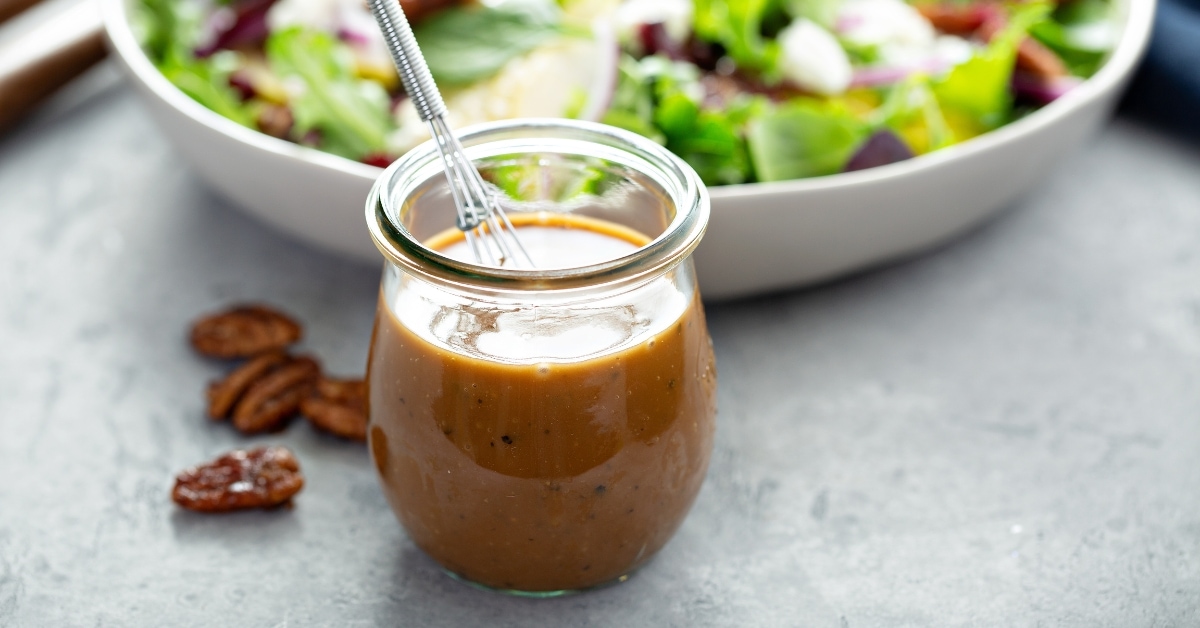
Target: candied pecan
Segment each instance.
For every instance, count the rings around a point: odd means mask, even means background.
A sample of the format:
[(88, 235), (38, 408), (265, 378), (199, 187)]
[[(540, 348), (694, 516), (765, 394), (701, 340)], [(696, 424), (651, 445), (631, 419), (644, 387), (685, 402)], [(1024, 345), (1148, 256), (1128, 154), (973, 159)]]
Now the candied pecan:
[(281, 447), (261, 447), (249, 451), (237, 450), (225, 454), (209, 463), (187, 469), (178, 475), (172, 493), (172, 500), (187, 509), (203, 512), (224, 512), (241, 509), (273, 507), (287, 502), (302, 489), (304, 482), (297, 460), (288, 449)]
[(1067, 76), (1069, 72), (1064, 62), (1055, 52), (1038, 41), (1031, 38), (1025, 38), (1019, 45), (1016, 64), (1017, 68), (1025, 70), (1036, 76), (1045, 79), (1052, 79)]
[(239, 367), (222, 380), (210, 384), (207, 392), (209, 417), (216, 420), (227, 418), (236, 403), (250, 387), (273, 369), (289, 361), (289, 356), (281, 351), (273, 351), (257, 357)]
[(301, 411), (314, 426), (344, 438), (365, 441), (367, 432), (366, 389), (364, 380), (344, 380), (330, 379), (322, 377), (318, 381), (311, 394), (301, 402)]
[(285, 348), (302, 337), (302, 327), (290, 317), (272, 309), (258, 305), (244, 305), (235, 307), (227, 311), (205, 317), (195, 323), (191, 332), (191, 343), (198, 352), (207, 356), (221, 358), (233, 358), (250, 357), (266, 352)]
[(702, 76), (700, 82), (705, 92), (703, 103), (706, 107), (721, 109), (726, 107), (743, 93), (742, 87), (736, 78), (713, 73), (707, 73)]
[(400, 5), (404, 12), (408, 21), (412, 23), (418, 22), (440, 11), (458, 4), (463, 4), (463, 0), (399, 0)]
[(920, 3), (914, 6), (937, 30), (943, 33), (962, 36), (971, 35), (987, 22), (1002, 16), (1002, 11), (998, 5), (988, 4), (977, 4), (965, 5), (952, 2), (935, 2), (933, 3)]
[(279, 427), (298, 412), (300, 404), (319, 376), (320, 370), (318, 363), (310, 357), (299, 357), (275, 369), (253, 383), (237, 403), (233, 411), (232, 420), (235, 427), (244, 433), (251, 434), (270, 430)]

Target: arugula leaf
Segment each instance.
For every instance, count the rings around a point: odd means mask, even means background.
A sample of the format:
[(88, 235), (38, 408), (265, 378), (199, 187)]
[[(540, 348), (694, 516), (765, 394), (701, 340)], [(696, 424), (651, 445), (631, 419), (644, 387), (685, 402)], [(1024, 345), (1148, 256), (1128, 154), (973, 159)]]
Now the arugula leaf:
[(436, 81), (448, 85), (462, 85), (469, 84), (496, 74), (508, 61), (529, 51), (562, 32), (560, 11), (556, 4), (536, 1), (515, 2), (511, 1), (497, 6), (471, 5), (450, 8), (436, 14), (414, 28), (414, 35)]
[(357, 160), (371, 153), (385, 152), (385, 137), (393, 126), (389, 112), (389, 99), (383, 88), (375, 82), (357, 78), (352, 74), (353, 62), (350, 51), (342, 44), (325, 33), (294, 27), (273, 33), (265, 43), (269, 64), (285, 81), (295, 76), (305, 88), (293, 97), (290, 103), (295, 121), (296, 132), (301, 135), (315, 129), (322, 133), (322, 150)]
[(759, 181), (777, 181), (833, 174), (842, 171), (846, 163), (871, 133), (871, 125), (858, 119), (843, 104), (836, 101), (824, 102), (808, 99), (797, 99), (749, 122), (748, 131), (749, 152)]
[(770, 83), (779, 82), (781, 75), (778, 67), (781, 48), (776, 41), (763, 36), (764, 23), (775, 17), (781, 7), (773, 0), (694, 0), (694, 28), (697, 36), (704, 40), (721, 44), (730, 58), (742, 69), (761, 73), (764, 81)]
[(971, 59), (955, 67), (945, 76), (933, 84), (934, 92), (947, 116), (960, 115), (977, 125), (981, 131), (994, 129), (1006, 123), (1011, 116), (1013, 100), (1010, 84), (1018, 46), (1033, 25), (1046, 17), (1050, 10), (1047, 4), (1039, 2), (1016, 6), (1010, 17), (1008, 25), (995, 36), (984, 50), (975, 54)]

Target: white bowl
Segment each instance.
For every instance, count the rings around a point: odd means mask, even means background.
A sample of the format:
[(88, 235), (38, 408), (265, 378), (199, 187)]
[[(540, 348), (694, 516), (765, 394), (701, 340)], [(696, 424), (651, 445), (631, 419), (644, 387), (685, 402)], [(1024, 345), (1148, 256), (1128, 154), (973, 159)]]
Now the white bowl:
[[(1037, 182), (1106, 120), (1149, 41), (1155, 5), (1154, 0), (1116, 0), (1120, 42), (1098, 74), (1055, 102), (1010, 125), (955, 146), (885, 167), (812, 179), (712, 188), (711, 223), (696, 256), (700, 286), (707, 298), (726, 298), (809, 284), (915, 253), (956, 235), (1008, 205)], [(109, 45), (146, 102), (151, 115), (181, 153), (210, 184), (263, 221), (315, 245), (359, 259), (380, 261), (363, 221), (363, 204), (379, 169), (258, 133), (219, 116), (183, 94), (159, 73), (137, 44), (126, 17), (130, 0), (102, 0)]]

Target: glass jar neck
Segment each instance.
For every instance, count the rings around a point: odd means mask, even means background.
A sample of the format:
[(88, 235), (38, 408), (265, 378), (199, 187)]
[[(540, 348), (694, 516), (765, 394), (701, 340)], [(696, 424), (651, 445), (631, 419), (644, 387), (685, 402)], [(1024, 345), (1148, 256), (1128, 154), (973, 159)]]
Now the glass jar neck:
[[(390, 263), (431, 283), (461, 291), (530, 296), (534, 293), (552, 292), (563, 296), (617, 290), (638, 285), (662, 276), (688, 258), (708, 225), (709, 195), (693, 170), (663, 147), (637, 135), (608, 126), (569, 120), (534, 119), (479, 125), (464, 130), (459, 137), (470, 158), (494, 179), (517, 166), (574, 177), (578, 171), (589, 171), (597, 189), (573, 199), (541, 198), (523, 204), (525, 209), (535, 211), (609, 211), (625, 220), (647, 222), (638, 212), (660, 212), (663, 225), (660, 233), (646, 233), (651, 242), (624, 256), (583, 267), (529, 270), (486, 266), (454, 259), (426, 246), (429, 218), (451, 220), (454, 207), (435, 206), (440, 186), (444, 197), (445, 181), (436, 147), (429, 141), (391, 165), (377, 181), (367, 201), (366, 217), (374, 242)], [(596, 200), (590, 206), (579, 198)]]

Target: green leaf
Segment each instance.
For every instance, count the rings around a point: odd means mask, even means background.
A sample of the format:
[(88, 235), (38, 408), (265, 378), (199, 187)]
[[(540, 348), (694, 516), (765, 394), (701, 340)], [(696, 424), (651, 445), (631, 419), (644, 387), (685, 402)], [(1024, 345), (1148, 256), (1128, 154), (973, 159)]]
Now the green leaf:
[(1091, 76), (1097, 71), (1107, 55), (1108, 50), (1091, 47), (1072, 36), (1072, 28), (1051, 20), (1045, 20), (1033, 26), (1029, 32), (1032, 36), (1055, 52), (1066, 64), (1071, 74), (1086, 78)]
[(780, 78), (778, 66), (780, 47), (776, 41), (763, 36), (764, 24), (779, 14), (781, 7), (773, 0), (695, 0), (694, 28), (698, 37), (704, 40), (721, 44), (730, 58), (742, 69), (760, 73), (767, 83), (777, 82)]
[(842, 104), (835, 102), (825, 103), (809, 99), (799, 99), (751, 121), (748, 128), (748, 144), (755, 171), (760, 181), (777, 181), (827, 175), (840, 172), (853, 154), (867, 138), (871, 129), (870, 125), (858, 119)]
[(892, 87), (887, 93), (886, 99), (873, 116), (874, 123), (889, 128), (899, 137), (905, 140), (914, 153), (922, 154), (948, 146), (955, 142), (954, 136), (930, 87), (928, 77), (918, 75), (910, 78)]
[(131, 21), (137, 37), (149, 57), (164, 76), (189, 97), (218, 114), (246, 127), (257, 129), (252, 109), (228, 83), (229, 75), (237, 63), (236, 54), (228, 51), (216, 54), (206, 59), (197, 59), (193, 52), (203, 17), (198, 3), (178, 2), (170, 0), (143, 0), (134, 9)]
[(736, 119), (717, 111), (699, 111), (686, 127), (680, 125), (676, 134), (668, 134), (667, 148), (682, 158), (694, 168), (706, 184), (717, 185), (744, 183), (752, 180), (752, 169), (745, 141), (741, 134), (741, 126)]
[(723, 110), (704, 109), (682, 91), (676, 91), (663, 95), (655, 115), (655, 125), (665, 133), (667, 148), (690, 164), (708, 185), (738, 184), (753, 181), (753, 170), (744, 135), (747, 122), (767, 108), (767, 102), (764, 98), (747, 96), (727, 105)]
[[(510, 157), (500, 164), (483, 169), (481, 173), (485, 179), (500, 188), (509, 198), (525, 202), (546, 201), (564, 203), (589, 195), (597, 195), (605, 183), (615, 181), (617, 177), (610, 177), (603, 168), (583, 163), (573, 163), (548, 155), (524, 155)], [(553, 176), (546, 176), (549, 171)]]
[(1069, 26), (1096, 22), (1109, 19), (1113, 8), (1109, 0), (1072, 0), (1074, 1), (1060, 3), (1054, 12), (1054, 19), (1061, 24)]
[(413, 31), (435, 80), (445, 85), (466, 85), (494, 75), (510, 60), (526, 53), (562, 32), (560, 27), (561, 13), (556, 4), (536, 1), (509, 2), (493, 7), (475, 4), (447, 9), (420, 23)]
[(214, 64), (203, 60), (197, 60), (186, 63), (182, 62), (172, 63), (162, 68), (164, 76), (191, 98), (213, 111), (239, 124), (257, 130), (254, 117), (235, 91), (229, 85), (227, 72), (217, 70)]
[(131, 21), (135, 35), (151, 60), (160, 65), (186, 64), (194, 59), (193, 50), (200, 33), (200, 26), (205, 16), (199, 3), (170, 0), (143, 0), (135, 6)]
[(653, 95), (650, 85), (646, 82), (643, 70), (639, 62), (627, 54), (622, 54), (618, 64), (618, 78), (616, 87), (610, 103), (610, 111), (618, 111), (641, 118), (647, 121), (652, 117), (654, 108)]
[(358, 78), (353, 75), (351, 53), (345, 46), (325, 33), (294, 27), (273, 33), (266, 43), (267, 58), (272, 68), (285, 80), (295, 76), (305, 87), (290, 103), (295, 121), (296, 133), (303, 134), (316, 128), (322, 135), (322, 150), (357, 160), (371, 153), (385, 152), (385, 139), (393, 124), (389, 111), (390, 100), (383, 88), (373, 81)]
[(1019, 43), (1027, 34), (1032, 25), (1044, 19), (1049, 12), (1049, 5), (1042, 3), (1017, 5), (1010, 17), (1008, 25), (993, 38), (986, 48), (953, 69), (944, 77), (933, 84), (933, 89), (943, 109), (958, 112), (972, 120), (984, 130), (994, 129), (1009, 121), (1012, 109), (1011, 79)]
[(831, 29), (835, 26), (838, 12), (842, 4), (842, 0), (786, 0), (786, 10), (793, 18), (806, 18), (827, 29)]
[(746, 97), (732, 104), (723, 111), (704, 110), (700, 104), (704, 91), (699, 82), (700, 72), (694, 65), (657, 56), (650, 56), (638, 61), (623, 55), (619, 67), (619, 78), (612, 104), (603, 121), (608, 124), (630, 130), (657, 141), (692, 165), (705, 182), (714, 185), (746, 182), (752, 179), (752, 170), (743, 135), (746, 122), (761, 106), (761, 98)]
[(880, 47), (875, 44), (864, 44), (844, 39), (839, 42), (854, 66), (865, 65), (873, 65), (879, 63), (881, 59), (881, 54)]
[(605, 124), (624, 129), (643, 136), (661, 144), (665, 143), (665, 136), (647, 120), (628, 111), (609, 110), (601, 120)]
[(618, 80), (609, 108), (602, 121), (607, 124), (635, 132), (660, 143), (665, 143), (666, 139), (662, 132), (656, 128), (653, 121), (657, 107), (655, 88), (655, 79), (659, 76), (670, 74), (674, 66), (672, 61), (659, 57), (648, 57), (639, 61), (626, 54), (622, 54), (618, 66)]

